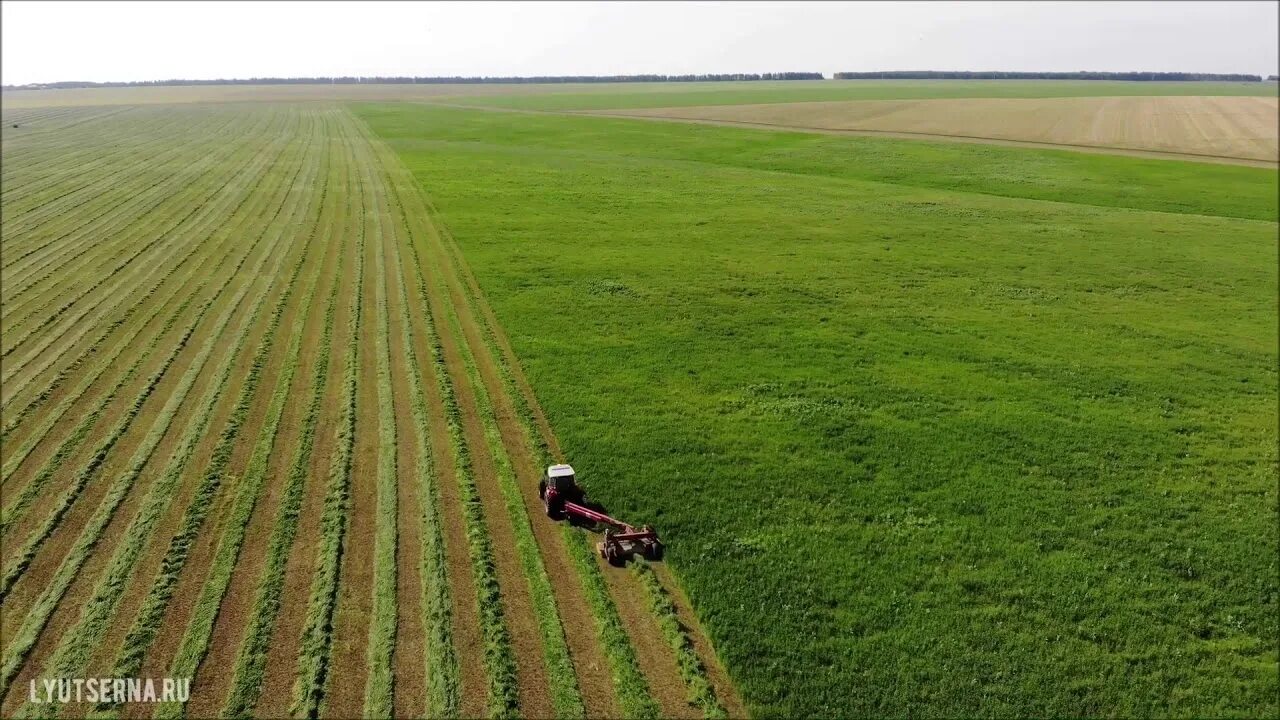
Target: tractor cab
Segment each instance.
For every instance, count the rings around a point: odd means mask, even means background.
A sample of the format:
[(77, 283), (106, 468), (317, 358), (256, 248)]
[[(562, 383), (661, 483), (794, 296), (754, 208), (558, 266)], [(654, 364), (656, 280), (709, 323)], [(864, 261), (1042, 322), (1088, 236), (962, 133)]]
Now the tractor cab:
[(545, 482), (548, 487), (553, 488), (555, 492), (569, 498), (577, 494), (577, 488), (574, 469), (569, 464), (558, 464), (547, 467)]

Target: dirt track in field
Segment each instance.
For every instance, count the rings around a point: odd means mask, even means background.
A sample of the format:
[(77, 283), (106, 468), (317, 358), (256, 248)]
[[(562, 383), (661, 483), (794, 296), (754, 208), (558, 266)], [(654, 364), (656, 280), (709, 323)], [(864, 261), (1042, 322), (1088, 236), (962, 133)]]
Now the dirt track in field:
[(1280, 136), (1277, 97), (1185, 97), (1102, 97), (1015, 99), (935, 99), (929, 100), (817, 102), (728, 106), (659, 108), (597, 112), (593, 114), (709, 122), (813, 131), (876, 133), (905, 136), (996, 141), (1044, 146), (1169, 154), (1194, 158), (1276, 165), (1280, 158)]

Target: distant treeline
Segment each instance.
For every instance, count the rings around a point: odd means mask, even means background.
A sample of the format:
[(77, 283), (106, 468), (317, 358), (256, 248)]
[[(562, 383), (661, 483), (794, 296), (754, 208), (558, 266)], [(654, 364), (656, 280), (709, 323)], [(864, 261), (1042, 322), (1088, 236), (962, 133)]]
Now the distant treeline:
[(970, 80), (987, 79), (1004, 80), (1008, 79), (1079, 80), (1159, 81), (1231, 81), (1258, 82), (1262, 80), (1260, 75), (1169, 72), (1091, 72), (1087, 71), (1069, 72), (965, 71), (882, 71), (878, 72), (838, 72), (834, 74), (834, 79), (959, 79)]
[(825, 78), (820, 72), (780, 72), (776, 73), (747, 73), (664, 75), (656, 74), (600, 76), (509, 76), (487, 77), (437, 76), (419, 77), (399, 76), (387, 77), (383, 76), (363, 77), (354, 76), (291, 78), (268, 77), (262, 78), (199, 80), (176, 79), (156, 81), (104, 82), (70, 81), (33, 84), (19, 86), (5, 85), (3, 89), (44, 89), (208, 85), (373, 84), (510, 84), (668, 82), (702, 82), (792, 80), (821, 80)]

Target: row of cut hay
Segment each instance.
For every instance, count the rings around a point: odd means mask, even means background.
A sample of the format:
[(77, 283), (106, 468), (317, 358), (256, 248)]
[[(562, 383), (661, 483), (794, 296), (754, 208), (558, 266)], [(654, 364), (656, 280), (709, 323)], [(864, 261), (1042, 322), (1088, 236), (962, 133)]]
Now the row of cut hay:
[[(660, 711), (652, 697), (627, 633), (621, 621), (595, 559), (594, 549), (584, 535), (566, 524), (561, 528), (567, 549), (580, 577), (583, 589), (597, 623), (597, 635), (610, 664), (610, 670), (622, 715), (631, 718), (656, 718)], [(493, 329), (478, 310), (474, 292), (466, 292), (466, 298), (482, 331), (486, 349), (494, 358), (507, 395), (511, 398), (529, 446), (537, 456), (539, 465), (546, 466), (555, 462), (543, 437), (536, 430), (533, 414), (522, 392), (515, 385), (506, 356), (496, 346)], [(444, 260), (455, 273), (459, 273), (460, 258), (446, 256)], [(440, 243), (453, 245), (452, 241), (441, 238)], [(455, 246), (443, 252), (456, 251)]]
[[(121, 316), (109, 323), (83, 353), (58, 372), (44, 388), (19, 409), (7, 415), (0, 433), (0, 441), (12, 442), (12, 436), (34, 412), (39, 412), (39, 424), (25, 434), (16, 450), (11, 451), (0, 471), (0, 478), (8, 481), (29, 455), (73, 405), (80, 400), (94, 383), (116, 365), (126, 351), (134, 353), (139, 364), (177, 317), (174, 307), (185, 307), (192, 296), (196, 296), (208, 282), (209, 271), (222, 266), (237, 248), (229, 234), (218, 247), (212, 248), (180, 278), (164, 277)], [(160, 332), (142, 341), (141, 352), (136, 342), (146, 327), (167, 310), (172, 314)], [(151, 313), (138, 323), (128, 325), (134, 314), (143, 308), (166, 283), (173, 287), (164, 296), (151, 303)], [(46, 410), (45, 405), (73, 377), (78, 379), (77, 384), (61, 397), (56, 406)], [(128, 327), (109, 353), (101, 353), (104, 344), (120, 327)], [(81, 374), (87, 359), (95, 359), (94, 365)], [(222, 257), (215, 257), (217, 250), (224, 250)]]
[[(112, 398), (110, 394), (100, 402), (85, 420), (80, 423), (72, 434), (59, 448), (54, 457), (47, 461), (35, 478), (22, 489), (11, 507), (6, 509), (3, 520), (0, 520), (0, 533), (6, 532), (19, 520), (33, 499), (39, 495), (47, 482), (61, 465), (76, 449), (85, 438), (93, 424), (90, 419), (96, 420), (105, 409)], [(99, 446), (93, 457), (98, 459), (89, 464), (99, 464), (126, 430), (132, 418), (131, 415), (126, 421), (118, 422), (108, 436)], [(259, 155), (253, 171), (264, 170), (273, 160), (277, 160), (284, 149), (276, 144), (268, 148), (274, 155)], [(255, 175), (254, 185), (245, 193), (233, 212), (238, 212), (244, 204), (257, 195), (255, 191), (265, 175)], [(10, 580), (0, 580), (0, 598), (7, 593)], [(122, 378), (113, 392), (118, 392), (129, 378)], [(135, 415), (144, 399), (140, 398), (131, 412)], [(144, 361), (145, 353), (140, 353), (134, 364)], [(248, 259), (246, 254), (240, 261), (242, 265)], [(74, 500), (77, 496), (71, 495), (64, 499)], [(50, 532), (56, 525), (56, 521), (48, 528)]]
[[(101, 146), (106, 145), (115, 151), (108, 158), (109, 163), (134, 157), (139, 149), (146, 147), (149, 140), (167, 129), (181, 132), (185, 123), (166, 113), (149, 112), (122, 118), (110, 118), (110, 114), (82, 116), (79, 130), (42, 134), (25, 134), (20, 138), (11, 134), (4, 150), (7, 162), (0, 180), (4, 188), (1, 197), (7, 205), (29, 211), (40, 206), (38, 194), (59, 185), (60, 181), (78, 178), (78, 168), (91, 164), (101, 152)], [(14, 186), (9, 184), (18, 180), (28, 181)], [(15, 163), (18, 167), (10, 167), (8, 161)]]
[[(311, 380), (312, 394), (303, 417), (298, 444), (289, 466), (277, 514), (278, 519), (270, 537), (263, 570), (257, 589), (250, 621), (237, 656), (229, 693), (221, 712), (223, 717), (242, 717), (252, 714), (263, 688), (268, 648), (282, 604), (287, 563), (297, 533), (309, 465), (311, 461), (324, 398), (325, 384), (331, 364), (334, 328), (341, 283), (337, 280), (344, 275), (346, 254), (339, 251), (339, 261), (326, 306), (319, 353)], [(345, 227), (345, 203), (338, 203), (338, 217), (332, 221), (330, 243), (341, 244), (340, 230)], [(350, 194), (349, 162), (339, 162), (343, 172), (337, 191), (342, 198)]]
[[(239, 167), (238, 154), (252, 154), (255, 148), (270, 147), (271, 143), (256, 145), (247, 143), (233, 144), (225, 153), (212, 152), (192, 164), (189, 171), (162, 189), (168, 194), (138, 214), (117, 216), (117, 227), (103, 229), (113, 241), (99, 243), (87, 252), (69, 248), (64, 253), (65, 262), (54, 264), (45, 275), (54, 279), (37, 292), (28, 292), (26, 300), (10, 303), (6, 327), (12, 331), (23, 327), (22, 333), (11, 332), (0, 357), (8, 357), (39, 332), (53, 332), (55, 323), (74, 306), (104, 285), (109, 288), (121, 284), (126, 277), (144, 269), (168, 247), (178, 246), (191, 231), (183, 228), (189, 222), (217, 231), (215, 221), (227, 217), (226, 206), (236, 195), (227, 188), (234, 188), (237, 181), (254, 176), (231, 171), (221, 186), (209, 187), (206, 175), (220, 168)], [(9, 360), (3, 378), (7, 382), (21, 367)], [(149, 236), (150, 240), (142, 244), (137, 238)], [(60, 329), (64, 331), (71, 325), (65, 321)]]
[[(163, 149), (175, 150), (198, 138), (221, 139), (221, 134), (229, 123), (224, 119), (222, 128), (211, 131), (216, 119), (208, 115), (195, 124), (157, 114), (148, 122), (121, 127), (118, 122), (98, 125), (96, 139), (91, 143), (79, 142), (80, 152), (57, 149), (46, 152), (66, 165), (62, 173), (46, 167), (44, 175), (37, 175), (38, 164), (22, 158), (6, 157), (8, 162), (21, 163), (27, 176), (19, 186), (28, 192), (29, 202), (23, 203), (24, 197), (4, 197), (4, 203), (7, 219), (14, 222), (10, 232), (35, 241), (43, 236), (32, 232), (35, 228), (56, 230), (60, 227), (57, 222), (71, 215), (82, 216), (101, 200), (108, 204), (130, 197), (118, 179), (132, 177), (140, 168), (155, 167), (172, 157)], [(114, 129), (118, 135), (103, 137), (108, 128)], [(107, 143), (112, 149), (105, 152), (100, 148)], [(121, 142), (131, 135), (133, 142)], [(37, 195), (48, 190), (48, 195)]]
[[(12, 448), (12, 437), (31, 413), (42, 408), (45, 402), (56, 395), (59, 388), (90, 358), (96, 359), (95, 366), (79, 378), (79, 384), (63, 398), (53, 410), (40, 414), (40, 425), (20, 442), (18, 449), (9, 454), (0, 473), (6, 482), (12, 483), (12, 474), (61, 417), (89, 388), (95, 381), (115, 365), (116, 360), (127, 350), (136, 351), (135, 339), (161, 312), (180, 300), (183, 294), (187, 297), (199, 294), (190, 292), (190, 284), (196, 277), (200, 278), (199, 288), (204, 286), (211, 271), (223, 265), (236, 248), (235, 231), (239, 225), (233, 224), (226, 227), (221, 240), (210, 248), (198, 264), (193, 262), (184, 277), (165, 276), (127, 308), (122, 316), (106, 326), (93, 343), (61, 371), (19, 410), (14, 411), (10, 404), (21, 395), (22, 389), (14, 389), (11, 384), (6, 386), (6, 402), (0, 405), (0, 410), (8, 411), (0, 438), (9, 442), (7, 450)], [(99, 352), (113, 331), (126, 323), (166, 284), (173, 287), (165, 297), (157, 301), (151, 314), (139, 324), (133, 326), (108, 355), (99, 356)], [(225, 258), (214, 258), (219, 247), (225, 248)], [(144, 341), (148, 349), (154, 339)], [(199, 269), (208, 266), (204, 273)], [(46, 369), (42, 367), (35, 375)]]
[[(319, 716), (323, 701), (332, 646), (333, 618), (337, 598), (343, 540), (349, 503), (349, 490), (356, 422), (356, 396), (363, 289), (365, 232), (363, 222), (356, 244), (354, 303), (348, 322), (349, 336), (343, 382), (343, 401), (340, 420), (335, 431), (335, 451), (331, 458), (321, 523), (321, 541), (310, 591), (299, 657), (299, 671), (293, 690), (291, 715), (312, 718)], [(363, 197), (365, 190), (362, 183), (355, 196)]]
[(398, 516), (396, 419), (393, 406), (389, 350), (389, 315), (386, 282), (386, 244), (382, 224), (382, 190), (375, 177), (372, 183), (375, 217), (375, 274), (377, 278), (374, 295), (376, 322), (374, 341), (378, 411), (378, 460), (376, 474), (376, 524), (374, 538), (374, 603), (367, 647), (367, 667), (364, 713), (365, 717), (391, 717), (393, 713), (394, 678), (392, 669), (397, 627), (397, 520)]
[[(275, 451), (275, 445), (288, 394), (298, 365), (303, 341), (307, 315), (320, 282), (321, 263), (317, 262), (315, 274), (310, 279), (291, 328), (285, 334), (290, 340), (256, 445), (240, 484), (211, 568), (174, 660), (169, 667), (168, 677), (194, 677), (207, 652), (216, 619), (241, 551), (250, 518), (257, 504), (267, 475), (270, 455)], [(177, 718), (183, 716), (185, 707), (182, 703), (169, 703), (158, 706), (155, 718)], [(328, 190), (328, 167), (320, 174), (325, 178), (315, 205), (323, 209)], [(310, 235), (306, 241), (308, 253), (319, 231), (322, 216), (318, 213)], [(275, 332), (284, 305), (283, 297), (267, 333)], [(323, 338), (322, 352), (327, 366), (329, 340)], [(247, 385), (242, 401), (246, 404), (254, 392)], [(325, 337), (329, 335), (328, 323), (331, 313), (326, 311)], [(297, 280), (297, 274), (290, 282), (289, 294)], [(260, 367), (256, 358), (254, 368)]]
[(444, 358), (443, 350), (432, 313), (419, 251), (412, 253), (419, 304), (423, 308), (428, 343), (431, 349), (431, 363), (445, 409), (451, 450), (453, 455), (469, 547), (479, 611), (479, 621), (484, 644), (484, 664), (488, 681), (488, 715), (497, 718), (514, 717), (518, 711), (516, 668), (510, 638), (503, 619), (502, 604), (492, 547), (485, 527), (482, 508), (472, 472), (469, 450), (463, 440), (460, 411)]
[[(0, 697), (16, 675), (41, 631), (121, 502), (143, 470), (204, 366), (253, 283), (247, 282), (241, 286), (203, 342), (196, 356), (156, 417), (149, 433), (135, 452), (126, 471), (117, 477), (49, 584), (26, 615), (0, 668)], [(198, 421), (188, 429), (180, 451), (176, 452), (161, 477), (153, 484), (151, 496), (159, 505), (168, 499), (163, 487), (175, 481), (185, 460), (204, 429)], [(219, 376), (208, 390), (198, 418), (207, 417), (232, 367), (234, 358), (266, 297), (261, 296), (223, 361)], [(59, 520), (104, 459), (109, 447), (96, 454), (89, 466), (83, 469), (50, 521)], [(150, 394), (181, 349), (190, 341), (195, 329), (193, 324), (165, 364), (150, 378), (143, 395)], [(135, 538), (139, 547), (145, 534), (146, 518), (141, 515), (131, 525), (125, 538)], [(258, 277), (269, 257), (277, 257), (276, 271), (284, 256), (273, 253), (274, 245), (260, 256), (249, 276)], [(126, 579), (133, 562), (122, 562), (121, 549), (127, 554), (130, 543), (118, 548), (112, 564)], [(127, 426), (138, 414), (146, 397), (140, 397), (122, 420), (121, 426)], [(199, 313), (200, 318), (214, 303), (215, 296), (205, 301)], [(24, 554), (23, 570), (34, 555), (34, 548)], [(11, 581), (4, 585), (5, 591), (13, 585)]]
[[(286, 234), (299, 217), (305, 217), (310, 208), (303, 206), (284, 216), (273, 241), (274, 252), (280, 256), (251, 311), (251, 321), (242, 326), (241, 343), (267, 299), (271, 285), (283, 279), (282, 291), (269, 317), (266, 331), (253, 358), (236, 404), (220, 435), (208, 465), (187, 508), (178, 531), (171, 539), (161, 565), (161, 570), (128, 633), (115, 668), (115, 677), (137, 677), (147, 651), (160, 629), (171, 597), (197, 537), (228, 475), (227, 470), (264, 369), (277, 335), (278, 326), (290, 299), (294, 296), (307, 254), (305, 246), (298, 254), (294, 265), (286, 279), (280, 271), (292, 240), (285, 240)], [(302, 171), (315, 175), (314, 156), (309, 153), (312, 136), (306, 133), (307, 143), (302, 155), (312, 163), (302, 162), (293, 178), (286, 186), (292, 188), (302, 176), (304, 186), (313, 180)], [(199, 425), (207, 425), (231, 369), (228, 365), (228, 372), (219, 378), (218, 389), (209, 388), (213, 400), (205, 404), (197, 416)], [(279, 220), (289, 198), (288, 193), (263, 225), (264, 232)]]
[[(151, 184), (141, 189), (127, 181), (147, 178), (138, 172), (195, 157), (216, 147), (213, 141), (226, 142), (228, 137), (222, 135), (226, 128), (210, 134), (209, 122), (185, 129), (177, 123), (169, 123), (171, 132), (149, 136), (146, 146), (123, 158), (102, 157), (78, 169), (76, 179), (85, 182), (69, 189), (57, 184), (58, 196), (38, 201), (32, 212), (20, 213), (14, 203), (5, 200), (6, 238), (20, 238), (14, 257), (4, 264), (5, 280), (16, 280), (15, 274), (24, 259), (28, 265), (35, 261), (27, 259), (49, 250), (90, 222), (122, 204), (127, 204)], [(86, 144), (93, 155), (104, 155), (96, 144)], [(6, 162), (18, 162), (6, 157)]]
[[(199, 189), (198, 180), (207, 169), (226, 162), (227, 158), (253, 144), (244, 142), (244, 137), (257, 137), (257, 133), (246, 133), (238, 127), (221, 142), (209, 147), (185, 146), (183, 158), (193, 158), (177, 170), (140, 189), (131, 187), (131, 193), (125, 201), (108, 205), (99, 215), (85, 218), (78, 214), (68, 216), (67, 221), (76, 220), (79, 224), (48, 242), (41, 258), (28, 262), (32, 265), (23, 272), (11, 268), (6, 279), (6, 307), (2, 316), (8, 326), (15, 327), (23, 318), (15, 320), (13, 316), (43, 294), (56, 290), (55, 285), (76, 275), (75, 268), (108, 261), (120, 255), (114, 243), (102, 243), (103, 237), (122, 240), (137, 233), (125, 231), (136, 223), (149, 221), (153, 224), (170, 216), (160, 206), (173, 199), (172, 208), (182, 208), (199, 203), (180, 201), (182, 197)], [(38, 292), (32, 289), (46, 281), (51, 281)], [(25, 295), (29, 296), (27, 300), (17, 301)]]
[[(226, 217), (226, 204), (234, 198), (234, 193), (223, 192), (244, 174), (233, 172), (227, 175), (223, 184), (201, 194), (207, 186), (197, 181), (209, 168), (232, 165), (229, 161), (242, 151), (253, 151), (253, 145), (231, 145), (231, 151), (222, 156), (213, 152), (195, 166), (173, 195), (177, 217), (159, 210), (160, 202), (138, 215), (128, 217), (126, 226), (135, 222), (144, 222), (142, 227), (128, 233), (116, 232), (117, 242), (101, 243), (107, 262), (115, 262), (109, 270), (96, 269), (92, 271), (97, 279), (70, 293), (56, 284), (32, 297), (32, 303), (44, 295), (44, 302), (16, 319), (6, 318), (6, 327), (11, 332), (31, 320), (32, 324), (21, 333), (5, 338), (10, 342), (0, 353), (0, 357), (7, 357), (36, 333), (50, 329), (55, 321), (80, 301), (154, 248), (159, 252), (166, 246), (181, 242), (187, 233), (177, 231), (191, 218), (207, 227), (216, 229), (215, 222)], [(66, 285), (80, 277), (73, 267), (59, 266), (49, 271)], [(162, 224), (163, 228), (154, 232), (150, 241), (140, 244), (130, 255), (120, 251), (134, 243), (134, 238)], [(3, 378), (6, 382), (21, 368), (8, 362)], [(76, 258), (85, 260), (80, 265), (87, 265), (92, 256), (77, 252)], [(58, 301), (62, 302), (50, 311), (48, 307)], [(17, 303), (14, 310), (25, 304)], [(187, 202), (187, 194), (194, 196)]]
[(45, 250), (69, 227), (77, 227), (115, 205), (130, 198), (133, 190), (120, 180), (135, 177), (140, 169), (157, 166), (156, 161), (167, 162), (191, 146), (190, 140), (209, 135), (209, 123), (184, 128), (180, 122), (155, 118), (156, 126), (140, 128), (149, 134), (133, 146), (116, 152), (102, 152), (100, 143), (113, 139), (100, 137), (91, 142), (73, 138), (67, 145), (48, 149), (44, 155), (63, 159), (69, 167), (68, 174), (48, 173), (37, 177), (40, 158), (15, 157), (13, 153), (6, 153), (6, 168), (16, 168), (12, 174), (19, 177), (6, 178), (4, 183), (32, 191), (27, 203), (7, 192), (2, 202), (6, 218), (6, 238), (18, 237), (13, 258), (7, 258), (3, 265), (6, 280), (13, 279), (13, 269), (26, 259)]
[[(495, 420), (493, 407), (459, 323), (457, 313), (444, 283), (440, 282), (440, 300), (449, 315), (449, 323), (456, 337), (466, 376), (475, 394), (478, 414), (481, 418), (487, 448), (494, 460), (498, 480), (515, 538), (515, 550), (527, 581), (540, 634), (550, 683), (550, 694), (557, 717), (583, 717), (586, 713), (553, 591), (534, 536), (517, 481)], [(397, 186), (397, 209), (403, 213), (405, 209), (399, 199)], [(446, 272), (446, 268), (437, 262), (437, 273)], [(386, 177), (387, 184), (396, 187), (394, 178)]]
[(706, 669), (697, 654), (690, 637), (677, 616), (676, 608), (669, 595), (654, 572), (645, 561), (637, 559), (633, 564), (633, 572), (638, 578), (645, 591), (650, 608), (657, 618), (665, 638), (674, 650), (681, 675), (685, 682), (688, 702), (700, 709), (706, 718), (725, 718), (725, 711), (707, 677)]
[[(402, 344), (404, 348), (415, 436), (421, 440), (415, 472), (420, 488), (422, 508), (422, 566), (421, 571), (423, 626), (426, 633), (425, 654), (427, 695), (426, 714), (430, 717), (456, 717), (459, 707), (459, 671), (452, 638), (452, 600), (448, 582), (440, 506), (439, 478), (432, 458), (427, 404), (419, 373), (419, 359), (413, 344), (408, 292), (409, 277), (397, 242), (394, 255), (394, 271), (399, 279), (399, 302), (401, 309)], [(413, 242), (407, 234), (406, 241)], [(406, 219), (402, 211), (400, 217)]]

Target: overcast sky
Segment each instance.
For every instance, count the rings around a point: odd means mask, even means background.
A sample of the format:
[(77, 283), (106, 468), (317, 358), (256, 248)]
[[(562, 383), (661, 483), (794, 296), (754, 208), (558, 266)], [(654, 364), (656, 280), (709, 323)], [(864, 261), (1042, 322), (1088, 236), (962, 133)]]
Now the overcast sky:
[(2, 6), (2, 78), (5, 85), (80, 79), (89, 81), (352, 75), (604, 75), (613, 74), (928, 69), (985, 70), (1137, 70), (1277, 74), (1277, 2), (1029, 3), (728, 3), (712, 2), (570, 3), (120, 2), (59, 3), (5, 0)]

